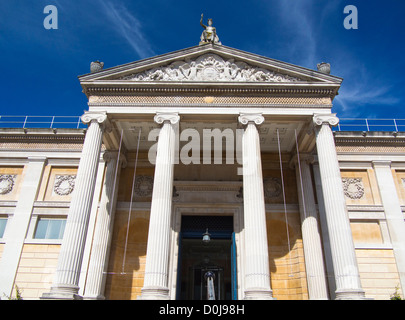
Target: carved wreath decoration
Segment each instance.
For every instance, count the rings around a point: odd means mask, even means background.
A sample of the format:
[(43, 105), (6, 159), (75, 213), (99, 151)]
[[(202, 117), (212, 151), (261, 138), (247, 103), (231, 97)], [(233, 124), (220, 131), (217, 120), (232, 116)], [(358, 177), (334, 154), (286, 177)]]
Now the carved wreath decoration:
[(74, 190), (75, 184), (76, 175), (57, 175), (55, 178), (54, 191), (57, 195), (64, 196), (71, 194)]
[(13, 189), (15, 181), (16, 175), (0, 175), (0, 195), (4, 195), (10, 193)]
[(277, 198), (281, 196), (282, 192), (282, 189), (281, 180), (282, 179), (273, 177), (271, 178), (266, 178), (264, 181), (264, 194), (266, 198)]
[(150, 196), (152, 195), (153, 187), (153, 178), (150, 176), (137, 176), (135, 180), (134, 191), (135, 195), (143, 197)]
[(363, 198), (364, 193), (364, 188), (363, 183), (361, 178), (342, 178), (343, 188), (345, 196), (349, 198), (354, 200)]

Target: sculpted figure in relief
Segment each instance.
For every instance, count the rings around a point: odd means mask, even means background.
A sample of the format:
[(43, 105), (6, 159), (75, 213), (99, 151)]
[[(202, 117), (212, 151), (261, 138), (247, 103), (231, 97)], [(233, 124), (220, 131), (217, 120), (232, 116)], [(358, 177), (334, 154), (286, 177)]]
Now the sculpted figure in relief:
[(273, 71), (258, 67), (252, 66), (242, 61), (236, 61), (233, 59), (224, 60), (221, 56), (209, 53), (199, 56), (194, 60), (188, 59), (174, 62), (168, 65), (150, 69), (143, 72), (126, 76), (122, 79), (136, 81), (217, 81), (254, 82), (292, 82), (301, 81), (300, 79), (286, 75), (277, 73)]

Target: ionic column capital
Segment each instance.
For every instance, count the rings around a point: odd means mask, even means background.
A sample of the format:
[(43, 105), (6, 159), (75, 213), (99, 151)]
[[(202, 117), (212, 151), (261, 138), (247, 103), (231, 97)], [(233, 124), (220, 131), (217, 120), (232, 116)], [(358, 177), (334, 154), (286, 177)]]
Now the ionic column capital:
[(84, 112), (86, 113), (82, 115), (81, 119), (84, 124), (89, 124), (92, 122), (96, 122), (99, 124), (103, 131), (110, 131), (111, 126), (108, 120), (107, 115), (105, 112), (95, 112), (87, 111), (89, 112)]
[[(113, 161), (117, 161), (118, 155), (118, 151), (105, 151), (102, 156), (104, 161), (108, 163), (108, 162)], [(120, 153), (119, 157), (120, 157), (119, 161), (122, 166), (124, 167), (127, 165), (127, 161), (125, 155), (122, 153)]]
[(240, 116), (238, 118), (239, 123), (243, 124), (241, 125), (246, 125), (250, 122), (252, 122), (256, 125), (261, 125), (264, 121), (264, 117), (261, 115), (263, 114), (240, 114)]
[(170, 121), (171, 124), (177, 124), (180, 120), (180, 115), (179, 117), (178, 113), (157, 113), (154, 118), (154, 121), (159, 124), (161, 124), (165, 122), (166, 121)]
[(313, 117), (313, 122), (314, 126), (320, 126), (324, 124), (331, 125), (329, 126), (334, 126), (338, 125), (339, 121), (339, 119), (340, 118), (336, 117), (336, 113), (334, 114), (315, 114)]
[(101, 124), (105, 122), (107, 118), (107, 114), (103, 112), (85, 112), (85, 114), (83, 114), (81, 118), (82, 122), (86, 124), (91, 122), (92, 121), (96, 121)]

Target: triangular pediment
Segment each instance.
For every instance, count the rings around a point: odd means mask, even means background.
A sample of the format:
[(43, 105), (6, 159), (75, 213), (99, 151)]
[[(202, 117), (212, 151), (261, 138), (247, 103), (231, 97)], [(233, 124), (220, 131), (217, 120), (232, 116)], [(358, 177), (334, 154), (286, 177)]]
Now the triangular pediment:
[(290, 84), (299, 83), (304, 84), (316, 83), (321, 84), (340, 85), (342, 79), (337, 77), (254, 54), (220, 45), (209, 45), (198, 46), (134, 62), (78, 77), (82, 84), (89, 83), (124, 83), (128, 84), (147, 83), (235, 83), (265, 84), (280, 83)]
[(151, 68), (141, 72), (135, 73), (122, 77), (123, 80), (140, 81), (187, 81), (210, 82), (292, 82), (303, 81), (302, 79), (273, 71), (262, 67), (254, 66), (243, 61), (232, 58), (228, 60), (217, 54), (211, 53), (207, 53), (192, 59), (188, 58), (175, 61), (167, 65)]

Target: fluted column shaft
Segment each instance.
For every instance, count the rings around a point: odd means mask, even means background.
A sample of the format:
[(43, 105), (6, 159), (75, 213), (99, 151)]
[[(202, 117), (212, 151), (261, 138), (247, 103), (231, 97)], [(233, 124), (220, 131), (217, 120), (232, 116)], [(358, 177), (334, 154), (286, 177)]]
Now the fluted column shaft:
[(256, 125), (263, 123), (264, 119), (261, 115), (241, 115), (238, 120), (246, 126), (242, 141), (243, 173), (244, 224), (245, 234), (245, 299), (272, 299), (272, 292), (270, 284), (270, 275), (268, 249), (265, 205), (263, 183), (259, 134)]
[(118, 158), (118, 152), (107, 152), (103, 154), (107, 165), (104, 181), (104, 187), (102, 193), (100, 204), (97, 216), (91, 253), (85, 290), (85, 298), (100, 299), (104, 299), (105, 280), (108, 263), (108, 255), (113, 228), (114, 220), (115, 206), (119, 181), (119, 174), (117, 174), (123, 159), (122, 154), (117, 164)]
[(299, 164), (296, 164), (296, 177), (298, 189), (298, 195), (300, 208), (301, 226), (303, 241), (305, 260), (308, 288), (309, 298), (312, 300), (324, 300), (328, 299), (328, 294), (326, 276), (324, 265), (323, 252), (318, 219), (318, 215), (315, 200), (310, 168), (308, 161), (312, 158), (307, 155), (301, 155)]
[(144, 284), (142, 291), (141, 299), (169, 299), (168, 278), (169, 253), (170, 245), (170, 229), (172, 206), (173, 181), (175, 154), (176, 137), (175, 132), (175, 126), (178, 125), (179, 117), (177, 114), (157, 114), (154, 121), (163, 125), (159, 134), (159, 138), (157, 148), (157, 154), (155, 168), (150, 217), (145, 271)]
[(97, 171), (100, 155), (103, 134), (107, 117), (105, 113), (94, 113), (88, 112), (82, 116), (82, 121), (89, 124), (84, 143), (75, 183), (75, 189), (73, 193), (58, 261), (54, 282), (50, 293), (45, 293), (42, 298), (49, 299), (81, 299), (78, 295), (78, 285), (86, 238), (96, 179)]
[(332, 259), (335, 273), (336, 287), (336, 299), (364, 299), (364, 292), (361, 286), (360, 278), (349, 219), (345, 201), (340, 171), (333, 134), (330, 125), (337, 125), (339, 120), (333, 113), (328, 115), (315, 115), (313, 120), (315, 127), (317, 152), (323, 193), (326, 217), (330, 240)]

